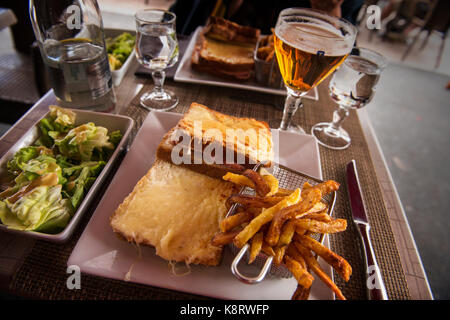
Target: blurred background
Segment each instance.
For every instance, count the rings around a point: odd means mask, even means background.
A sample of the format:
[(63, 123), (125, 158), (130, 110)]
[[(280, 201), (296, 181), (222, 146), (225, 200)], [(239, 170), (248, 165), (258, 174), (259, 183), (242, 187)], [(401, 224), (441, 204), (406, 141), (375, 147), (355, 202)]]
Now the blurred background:
[[(368, 113), (396, 187), (418, 248), (435, 299), (450, 299), (450, 276), (449, 272), (450, 250), (449, 220), (446, 213), (450, 203), (450, 142), (450, 44), (447, 40), (450, 17), (449, 0), (404, 0), (356, 1), (344, 0), (342, 6), (351, 2), (357, 10), (353, 15), (354, 22), (358, 27), (357, 45), (377, 51), (388, 58), (389, 65), (382, 75), (374, 99), (364, 111)], [(50, 88), (43, 74), (39, 51), (35, 45), (28, 14), (28, 1), (10, 1), (2, 1), (0, 12), (0, 101), (0, 137)], [(171, 9), (175, 0), (98, 0), (102, 14), (105, 28), (135, 30), (134, 14), (138, 9), (149, 8)], [(376, 5), (381, 14), (380, 29), (369, 30), (370, 16), (366, 11), (372, 5)], [(221, 1), (185, 0), (185, 4), (193, 12), (206, 3), (216, 5)], [(296, 1), (289, 1), (290, 6), (295, 6)], [(186, 34), (190, 28), (183, 28)]]

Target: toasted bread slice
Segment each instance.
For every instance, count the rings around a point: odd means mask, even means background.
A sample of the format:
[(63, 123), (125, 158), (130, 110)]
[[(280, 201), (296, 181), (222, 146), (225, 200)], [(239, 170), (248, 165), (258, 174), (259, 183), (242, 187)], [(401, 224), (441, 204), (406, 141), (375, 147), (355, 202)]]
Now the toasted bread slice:
[(227, 211), (226, 200), (235, 191), (235, 186), (225, 181), (206, 176), (162, 160), (157, 159), (149, 171), (137, 184), (134, 189), (117, 209), (111, 218), (110, 223), (114, 231), (127, 241), (139, 244), (154, 246), (156, 250), (156, 254), (169, 261), (184, 262), (188, 264), (199, 264), (211, 266), (215, 266), (220, 263), (222, 255), (222, 247), (211, 245), (211, 239), (219, 230), (219, 223), (224, 218)]
[(191, 58), (191, 64), (194, 69), (202, 72), (206, 72), (229, 79), (240, 80), (247, 80), (251, 78), (254, 67), (254, 60), (253, 56), (257, 41), (260, 33), (258, 29), (241, 26), (230, 21), (215, 17), (211, 17), (208, 23), (200, 35), (197, 43)]
[[(200, 104), (193, 102), (189, 109), (175, 127), (166, 134), (158, 148), (157, 157), (179, 164), (181, 160), (185, 165), (189, 159), (189, 164), (196, 164), (189, 167), (197, 171), (216, 177), (230, 169), (224, 169), (222, 164), (239, 164), (251, 169), (257, 162), (269, 166), (273, 163), (273, 145), (271, 132), (267, 123), (250, 118), (239, 118), (220, 113)], [(179, 160), (185, 155), (179, 153), (184, 150), (190, 153), (185, 159)], [(180, 143), (191, 148), (181, 148), (173, 149)]]
[(236, 23), (219, 17), (211, 16), (208, 21), (205, 27), (204, 34), (210, 38), (232, 43), (235, 42), (237, 43), (256, 44), (260, 36), (260, 30), (249, 26), (243, 26)]

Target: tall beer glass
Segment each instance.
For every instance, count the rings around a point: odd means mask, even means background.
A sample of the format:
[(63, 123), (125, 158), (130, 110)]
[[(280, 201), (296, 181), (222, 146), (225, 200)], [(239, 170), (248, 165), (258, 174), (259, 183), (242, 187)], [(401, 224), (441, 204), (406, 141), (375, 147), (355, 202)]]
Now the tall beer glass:
[(292, 118), (301, 103), (301, 98), (312, 88), (316, 86), (335, 70), (345, 59), (353, 47), (357, 31), (355, 27), (344, 19), (337, 18), (315, 10), (299, 8), (289, 8), (281, 11), (276, 25), (274, 41), (277, 60), (287, 91), (287, 95), (280, 129), (305, 133), (302, 128), (291, 123)]

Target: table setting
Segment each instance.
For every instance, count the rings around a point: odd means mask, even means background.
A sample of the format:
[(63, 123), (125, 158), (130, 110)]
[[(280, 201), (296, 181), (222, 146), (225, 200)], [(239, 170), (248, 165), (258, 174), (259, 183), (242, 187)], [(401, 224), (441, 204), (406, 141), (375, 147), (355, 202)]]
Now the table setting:
[[(124, 68), (114, 81), (101, 80), (115, 75), (104, 69), (99, 80), (76, 80), (50, 90), (0, 139), (0, 176), (16, 175), (14, 188), (2, 181), (0, 223), (0, 287), (13, 295), (35, 299), (127, 300), (140, 299), (313, 300), (392, 300), (433, 299), (394, 186), (364, 107), (370, 108), (376, 85), (389, 63), (379, 53), (354, 46), (357, 29), (349, 23), (310, 9), (289, 8), (281, 12), (271, 38), (272, 43), (270, 79), (275, 71), (284, 82), (271, 87), (256, 81), (254, 63), (264, 35), (222, 19), (212, 19), (188, 37), (175, 33), (176, 16), (168, 11), (148, 9), (136, 12), (136, 32), (124, 38), (131, 46), (106, 48), (105, 42), (88, 42), (84, 38), (106, 38), (101, 28), (85, 28), (76, 36), (70, 30), (67, 40), (60, 41), (61, 32), (42, 32), (36, 12), (34, 27), (43, 53), (55, 47), (63, 53), (47, 61), (63, 61), (65, 52), (82, 52), (89, 43), (89, 53), (103, 47), (103, 54), (91, 60), (97, 65), (117, 63)], [(211, 129), (258, 128), (270, 142), (270, 156), (257, 156), (256, 165), (249, 160), (237, 166), (175, 163), (173, 149), (177, 146), (174, 133), (195, 131), (196, 120)], [(58, 205), (69, 203), (70, 219), (53, 232), (44, 221), (40, 226), (26, 225), (19, 214), (13, 219), (17, 205), (31, 193), (19, 178), (19, 172), (40, 183), (39, 189), (64, 185)], [(40, 152), (32, 161), (51, 154), (63, 170), (48, 173), (56, 182), (46, 182), (34, 172), (18, 153), (26, 147)], [(278, 217), (292, 206), (301, 207), (316, 192), (318, 197), (311, 206), (286, 218), (282, 230), (296, 226), (286, 243), (269, 241)], [(263, 238), (257, 256), (262, 262), (257, 266), (242, 261), (238, 267), (251, 274), (263, 272), (261, 279), (244, 277), (237, 271), (238, 259), (248, 260), (248, 253), (236, 254), (245, 242), (250, 254), (258, 234)], [(220, 257), (212, 260), (190, 248), (198, 242), (216, 255), (217, 248), (210, 248), (218, 236), (229, 236), (232, 229), (236, 234), (221, 246)], [(96, 85), (95, 92), (104, 90), (107, 94), (91, 100), (80, 94), (84, 107), (76, 107), (82, 82)], [(226, 230), (221, 227), (235, 216), (253, 211), (251, 218)], [(97, 150), (94, 143), (86, 156), (79, 139), (102, 141)], [(71, 269), (81, 273), (79, 287), (69, 285)], [(237, 240), (264, 219), (242, 244)], [(257, 205), (271, 196), (279, 199), (271, 205)], [(336, 186), (331, 193), (317, 188), (332, 183)], [(159, 212), (164, 210), (174, 218), (168, 223)], [(219, 224), (207, 217), (209, 212), (217, 212)], [(216, 205), (205, 210), (201, 203), (212, 200)], [(276, 267), (287, 269), (287, 276), (278, 276)], [(121, 32), (114, 31), (109, 44), (121, 37)], [(221, 141), (212, 158), (220, 159)], [(325, 220), (303, 217), (320, 213)], [(93, 0), (89, 13), (100, 11)], [(60, 119), (70, 119), (68, 127), (61, 126)], [(345, 225), (330, 232), (332, 223)], [(195, 137), (192, 141), (192, 160), (195, 156)], [(248, 205), (236, 199), (252, 198)], [(252, 145), (252, 138), (247, 137), (243, 145)], [(81, 176), (89, 171), (90, 183)], [(318, 212), (309, 211), (316, 205), (322, 206)], [(225, 194), (215, 198), (216, 188)], [(213, 138), (205, 148), (215, 147)], [(199, 212), (189, 222), (191, 211)], [(92, 173), (96, 165), (100, 168), (96, 176)], [(190, 161), (191, 147), (189, 142), (187, 154)], [(84, 196), (79, 200), (78, 185)], [(173, 157), (168, 162), (164, 152)], [(235, 178), (228, 181), (224, 173)], [(104, 126), (107, 133), (99, 133)]]

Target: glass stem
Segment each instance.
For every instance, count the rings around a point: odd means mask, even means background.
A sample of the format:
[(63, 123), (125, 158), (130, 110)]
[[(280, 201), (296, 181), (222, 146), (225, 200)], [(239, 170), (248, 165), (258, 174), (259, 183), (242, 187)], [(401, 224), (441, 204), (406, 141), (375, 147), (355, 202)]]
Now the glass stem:
[(154, 83), (154, 91), (160, 93), (164, 92), (163, 91), (163, 87), (165, 78), (165, 71), (163, 70), (159, 71), (154, 71), (152, 72), (152, 76)]
[(333, 131), (338, 132), (340, 129), (342, 124), (349, 114), (349, 108), (343, 105), (339, 105), (338, 109), (334, 111), (333, 115), (333, 119), (331, 123), (330, 124), (330, 129)]
[(293, 95), (288, 93), (285, 103), (284, 108), (283, 115), (280, 127), (281, 130), (287, 130), (291, 122), (293, 116), (301, 104), (301, 97), (297, 97)]

